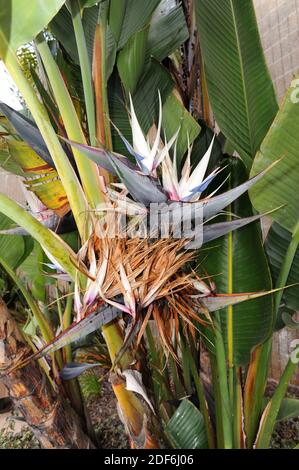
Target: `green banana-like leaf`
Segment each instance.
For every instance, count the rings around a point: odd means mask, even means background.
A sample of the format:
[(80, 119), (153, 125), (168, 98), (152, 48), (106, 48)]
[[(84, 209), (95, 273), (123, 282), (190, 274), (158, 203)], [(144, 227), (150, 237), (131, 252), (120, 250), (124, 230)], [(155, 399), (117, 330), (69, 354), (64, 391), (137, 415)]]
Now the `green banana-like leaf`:
[(195, 168), (209, 147), (213, 138), (214, 138), (214, 143), (212, 149), (210, 158), (206, 174), (210, 174), (220, 163), (223, 154), (222, 150), (221, 135), (215, 136), (214, 132), (209, 128), (203, 120), (199, 120), (199, 124), (201, 128), (201, 131), (198, 137), (194, 140), (191, 156), (191, 165)]
[(109, 11), (109, 23), (111, 30), (113, 36), (116, 42), (117, 43), (118, 43), (121, 32), (122, 25), (126, 8), (126, 3), (125, 1), (119, 2), (119, 0), (110, 0)]
[(147, 25), (143, 30), (138, 31), (128, 40), (123, 49), (119, 52), (117, 62), (118, 71), (126, 92), (127, 94), (131, 93), (131, 96), (135, 91), (136, 85), (142, 73), (145, 62), (145, 53), (146, 49), (148, 32), (149, 29)]
[[(110, 118), (113, 123), (121, 132), (124, 137), (130, 142), (132, 142), (132, 135), (129, 118), (128, 111), (126, 107), (126, 100), (124, 96), (122, 84), (118, 75), (115, 71), (112, 75), (108, 83), (109, 109)], [(125, 145), (116, 129), (111, 125), (112, 147), (115, 152), (128, 156), (130, 155)]]
[(270, 126), (277, 111), (277, 105), (274, 91), (261, 46), (252, 0), (195, 0), (195, 12), (207, 83), (209, 97), (216, 120), (222, 131), (244, 159), (250, 166), (250, 159), (254, 156)]
[[(24, 237), (20, 236), (0, 235), (0, 255), (5, 261), (12, 269), (16, 269), (22, 261), (26, 246), (25, 248)], [(12, 225), (12, 221), (0, 213), (0, 230), (9, 229)]]
[(4, 170), (15, 175), (21, 176), (24, 177), (25, 175), (24, 171), (22, 169), (13, 159), (11, 155), (6, 141), (4, 139), (0, 141), (0, 167)]
[[(203, 263), (206, 272), (214, 279), (218, 293), (226, 294), (267, 290), (271, 290), (271, 277), (263, 249), (258, 221), (249, 225), (231, 233), (222, 238), (210, 243), (210, 249), (204, 252), (205, 259)], [(271, 295), (233, 306), (221, 311), (221, 320), (223, 331), (223, 335), (230, 364), (235, 365), (245, 364), (249, 361), (251, 349), (257, 344), (265, 340), (272, 330), (273, 322), (273, 312)], [(253, 215), (248, 195), (244, 194), (232, 204), (226, 210), (242, 217)], [(246, 173), (242, 163), (239, 159), (233, 158), (230, 168), (230, 185), (236, 186), (246, 178)], [(229, 212), (225, 219), (230, 220)]]
[(202, 414), (188, 399), (183, 399), (181, 403), (165, 427), (166, 434), (175, 449), (204, 449), (208, 447), (206, 432)]
[[(277, 279), (286, 253), (292, 238), (290, 232), (285, 229), (276, 223), (273, 223), (268, 233), (265, 245), (274, 282), (275, 283)], [(298, 286), (287, 288), (284, 293), (282, 299), (282, 303), (289, 309), (294, 311), (299, 309), (299, 291)], [(286, 284), (289, 285), (295, 284), (299, 282), (299, 248), (295, 255)]]
[(160, 4), (152, 18), (148, 37), (147, 56), (148, 58), (152, 56), (157, 60), (161, 61), (176, 51), (182, 43), (183, 44), (188, 39), (189, 34), (182, 5), (176, 5), (169, 11), (167, 8), (163, 10), (163, 5)]
[[(98, 21), (99, 10), (99, 6), (92, 6), (91, 8), (87, 8), (83, 10), (82, 21), (84, 32), (90, 63), (92, 65), (93, 54), (95, 35), (96, 26)], [(107, 41), (107, 58), (111, 53), (111, 49), (113, 45), (111, 41)], [(64, 43), (65, 33), (62, 38)]]
[(141, 127), (146, 135), (154, 122), (157, 122), (158, 114), (158, 89), (160, 92), (163, 105), (172, 91), (174, 86), (174, 83), (168, 71), (160, 63), (153, 59), (149, 68), (139, 81), (135, 94), (133, 96), (133, 101), (135, 112)]
[(59, 10), (65, 2), (65, 0), (51, 0), (51, 2), (46, 2), (43, 0), (30, 0), (30, 8), (27, 1), (20, 0), (0, 0), (0, 55), (3, 59), (5, 57), (8, 44), (11, 48), (15, 50), (21, 45), (29, 42), (36, 37), (38, 33), (44, 29)]
[(177, 97), (173, 91), (169, 96), (163, 106), (162, 119), (162, 126), (168, 140), (180, 129), (177, 142), (177, 160), (179, 165), (188, 148), (188, 144), (192, 144), (194, 140), (198, 137), (201, 127), (185, 107), (178, 97)]
[(142, 29), (149, 22), (152, 15), (155, 9), (159, 5), (160, 0), (148, 0), (145, 2), (140, 2), (140, 0), (126, 0), (125, 5), (125, 9), (124, 11), (120, 8), (118, 0), (114, 1), (114, 12), (116, 8), (120, 9), (120, 15), (122, 15), (122, 21), (118, 23), (118, 32), (115, 23), (112, 30), (116, 35), (119, 34), (118, 47), (120, 50), (126, 43), (131, 36)]
[(299, 126), (299, 104), (296, 95), (298, 89), (290, 87), (288, 91), (273, 123), (262, 143), (261, 147), (255, 158), (252, 169), (251, 174), (254, 175), (275, 160), (282, 158), (277, 167), (272, 172), (264, 177), (262, 182), (258, 183), (255, 188), (250, 191), (250, 198), (255, 208), (260, 212), (267, 211), (279, 206), (284, 205), (281, 209), (273, 214), (272, 218), (284, 228), (292, 232), (298, 223), (299, 219), (299, 198), (294, 196), (298, 193), (299, 170), (299, 148), (298, 144)]
[[(121, 79), (125, 88), (126, 92), (130, 91), (133, 93), (140, 77), (147, 69), (150, 64), (151, 57), (161, 61), (177, 49), (188, 37), (188, 31), (183, 10), (181, 6), (176, 6), (169, 11), (163, 12), (163, 6), (161, 13), (157, 7), (157, 11), (150, 21), (131, 35), (119, 52), (117, 63)], [(113, 22), (111, 15), (109, 20)], [(118, 11), (117, 15), (121, 14)]]
[[(80, 65), (72, 18), (67, 6), (63, 6), (59, 12), (50, 23), (49, 28), (55, 37), (62, 45), (76, 65)], [(82, 16), (82, 22), (86, 43), (90, 64), (92, 64), (95, 32), (98, 19), (98, 6), (92, 6), (88, 8), (84, 8)], [(109, 26), (107, 28), (107, 36), (106, 61), (113, 62), (107, 69), (113, 68), (114, 62), (112, 59), (116, 45)], [(111, 72), (107, 70), (108, 77)]]
[(43, 263), (45, 262), (45, 256), (41, 247), (39, 243), (35, 242), (34, 243), (33, 251), (30, 254), (19, 267), (19, 276), (24, 277), (24, 281), (30, 284), (30, 289), (34, 298), (39, 301), (45, 302), (46, 296), (46, 285), (51, 283), (51, 279), (46, 277), (44, 273), (46, 267)]
[[(168, 71), (156, 60), (152, 60), (140, 79), (136, 90), (132, 98), (136, 114), (139, 122), (146, 135), (155, 121), (157, 124), (159, 111), (158, 100), (158, 89), (160, 92), (163, 104), (174, 88), (174, 83)], [(123, 95), (122, 84), (115, 72), (109, 81), (108, 93), (109, 97), (109, 108), (111, 120), (129, 142), (132, 142), (132, 136), (130, 123), (128, 113), (128, 106), (127, 97)], [(112, 126), (112, 134), (113, 148), (115, 152), (125, 155), (130, 156), (118, 133)]]

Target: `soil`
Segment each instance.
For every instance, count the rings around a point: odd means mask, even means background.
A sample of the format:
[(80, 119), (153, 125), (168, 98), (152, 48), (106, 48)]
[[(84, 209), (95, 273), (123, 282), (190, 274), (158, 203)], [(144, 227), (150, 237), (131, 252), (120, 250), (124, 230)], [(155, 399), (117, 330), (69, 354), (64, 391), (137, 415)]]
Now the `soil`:
[(39, 443), (29, 428), (21, 419), (16, 413), (11, 411), (4, 414), (0, 414), (0, 449), (35, 449), (40, 448)]
[(117, 409), (117, 405), (111, 385), (107, 378), (104, 374), (102, 369), (97, 370), (97, 374), (101, 381), (101, 395), (93, 398), (87, 401), (87, 407), (101, 447), (109, 449), (129, 449), (129, 443), (124, 431), (124, 427), (118, 415)]

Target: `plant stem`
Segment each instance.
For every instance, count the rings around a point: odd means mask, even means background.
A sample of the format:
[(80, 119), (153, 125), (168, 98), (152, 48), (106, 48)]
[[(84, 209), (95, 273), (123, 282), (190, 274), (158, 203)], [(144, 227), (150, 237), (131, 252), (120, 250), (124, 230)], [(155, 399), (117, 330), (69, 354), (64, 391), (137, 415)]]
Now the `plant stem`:
[(94, 96), (92, 83), (91, 66), (88, 54), (85, 35), (81, 17), (80, 6), (78, 0), (72, 0), (68, 2), (70, 8), (74, 29), (80, 64), (83, 86), (89, 133), (90, 142), (92, 146), (96, 146), (96, 128), (95, 113)]
[(221, 393), (220, 386), (218, 378), (218, 371), (217, 362), (214, 354), (210, 353), (210, 358), (212, 378), (214, 396), (215, 406), (216, 431), (217, 443), (217, 448), (224, 448), (224, 441), (222, 412), (221, 397)]
[[(99, 17), (95, 32), (92, 69), (95, 93), (96, 119), (96, 136), (99, 143), (112, 151), (112, 142), (111, 129), (109, 115), (109, 107), (107, 90), (106, 57), (106, 49), (107, 51), (106, 38), (107, 18), (108, 12), (108, 2), (99, 5)], [(105, 169), (100, 169), (100, 173), (104, 178), (106, 182), (110, 182), (111, 176)]]
[[(102, 332), (109, 351), (110, 356), (112, 364), (113, 364), (123, 344), (123, 334), (121, 329), (117, 322), (114, 321), (102, 326)], [(123, 370), (127, 369), (134, 359), (128, 351), (126, 351), (119, 360), (119, 364)]]
[[(228, 369), (228, 383), (229, 397), (232, 414), (231, 418), (233, 423), (235, 418), (237, 414), (235, 407), (236, 399), (238, 394), (235, 385), (235, 381), (234, 374), (235, 376), (234, 359), (234, 320), (233, 315), (234, 313), (232, 304), (227, 307), (227, 347)], [(227, 294), (233, 294), (233, 236), (231, 231), (227, 237)], [(232, 207), (233, 206), (229, 205), (228, 210), (227, 220), (232, 222)], [(229, 177), (229, 188), (231, 188), (231, 180)]]
[(44, 139), (52, 158), (68, 198), (81, 238), (85, 230), (85, 212), (87, 208), (87, 202), (78, 179), (66, 155), (52, 126), (48, 115), (44, 107), (38, 99), (34, 90), (24, 75), (21, 69), (14, 51), (8, 45), (4, 61), (10, 75), (16, 84), (24, 99)]
[(21, 207), (14, 201), (10, 199), (4, 194), (0, 193), (0, 211), (26, 230), (30, 235), (40, 243), (42, 247), (48, 251), (59, 263), (62, 268), (75, 280), (75, 276), (76, 270), (69, 258), (75, 258), (75, 254), (67, 244), (58, 236), (53, 232), (45, 227), (35, 218)]
[[(71, 325), (72, 321), (72, 314), (73, 300), (73, 296), (70, 295), (67, 297), (65, 309), (63, 313), (62, 320), (62, 326), (63, 330), (65, 330)], [(64, 350), (65, 358), (67, 362), (71, 362), (72, 358), (71, 345), (69, 344), (63, 348)]]
[[(36, 39), (37, 47), (50, 82), (57, 105), (61, 114), (66, 131), (70, 139), (82, 144), (86, 144), (86, 140), (73, 103), (58, 66), (53, 57), (43, 34), (39, 34)], [(73, 148), (74, 157), (80, 176), (85, 194), (92, 208), (96, 208), (103, 200), (102, 194), (100, 188), (99, 177), (97, 165), (84, 157), (77, 149)]]
[(234, 448), (239, 449), (244, 448), (244, 443), (243, 420), (243, 408), (242, 385), (241, 381), (242, 379), (242, 371), (240, 367), (237, 370), (236, 366), (233, 370), (233, 378), (234, 382), (233, 385), (234, 389), (233, 404), (232, 402), (233, 410), (233, 428)]
[(109, 7), (108, 2), (103, 2), (99, 7), (99, 16), (98, 23), (95, 34), (94, 55), (94, 73), (95, 85), (96, 83), (96, 76), (98, 76), (100, 86), (97, 91), (102, 95), (97, 103), (102, 105), (96, 110), (98, 111), (97, 122), (97, 133), (100, 133), (100, 128), (104, 128), (105, 142), (106, 146), (112, 151), (112, 144), (111, 129), (109, 115), (109, 106), (107, 88), (107, 70), (106, 61), (107, 39), (107, 33), (108, 11)]
[(226, 357), (225, 354), (225, 349), (221, 332), (220, 312), (215, 312), (215, 343), (216, 355), (217, 371), (220, 389), (221, 410), (223, 431), (224, 448), (229, 449), (233, 447), (232, 436), (231, 408), (228, 386), (227, 379)]
[(202, 382), (202, 380), (198, 371), (194, 360), (189, 350), (188, 358), (190, 362), (190, 369), (193, 376), (195, 386), (200, 406), (200, 410), (202, 414), (204, 419), (208, 442), (209, 448), (211, 449), (215, 448), (215, 442), (213, 429), (210, 417), (208, 405), (205, 396), (204, 388)]

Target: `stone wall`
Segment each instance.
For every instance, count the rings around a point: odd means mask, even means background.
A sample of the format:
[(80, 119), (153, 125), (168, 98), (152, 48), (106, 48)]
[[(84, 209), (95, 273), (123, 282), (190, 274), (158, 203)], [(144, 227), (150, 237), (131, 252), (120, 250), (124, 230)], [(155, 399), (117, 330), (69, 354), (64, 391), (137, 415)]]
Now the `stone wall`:
[(299, 0), (253, 0), (260, 32), (262, 42), (267, 62), (276, 90), (279, 101), (282, 99), (286, 90), (289, 86), (293, 77), (299, 72)]

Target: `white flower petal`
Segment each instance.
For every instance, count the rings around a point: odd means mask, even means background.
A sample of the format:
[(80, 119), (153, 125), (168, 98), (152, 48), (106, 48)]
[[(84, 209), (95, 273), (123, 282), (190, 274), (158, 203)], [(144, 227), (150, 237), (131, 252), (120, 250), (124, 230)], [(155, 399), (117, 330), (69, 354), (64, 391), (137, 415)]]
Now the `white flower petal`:
[(192, 146), (190, 146), (189, 139), (189, 134), (188, 137), (188, 151), (187, 155), (186, 160), (182, 169), (180, 182), (179, 183), (179, 193), (181, 200), (185, 197), (188, 192), (188, 184), (190, 175), (191, 167), (191, 158)]
[(131, 315), (134, 317), (136, 316), (136, 306), (135, 297), (133, 292), (129, 281), (125, 270), (122, 264), (121, 263), (119, 267), (121, 280), (125, 293), (124, 294), (124, 298), (125, 304), (130, 310)]
[(211, 154), (212, 148), (214, 143), (215, 135), (214, 135), (210, 145), (208, 149), (205, 154), (200, 161), (197, 166), (192, 173), (189, 179), (188, 184), (188, 189), (191, 193), (193, 189), (200, 185), (200, 184), (203, 180), (207, 169)]
[(161, 98), (160, 91), (158, 91), (159, 103), (159, 117), (157, 131), (156, 137), (152, 148), (151, 151), (151, 161), (154, 162), (156, 155), (158, 151), (160, 141), (160, 137), (162, 120), (162, 102)]
[(144, 157), (144, 159), (142, 162), (148, 169), (151, 157), (150, 149), (147, 143), (142, 130), (140, 126), (136, 115), (134, 109), (132, 99), (130, 94), (131, 119), (131, 124), (134, 150)]
[(103, 258), (103, 262), (102, 262), (100, 267), (98, 270), (95, 281), (89, 280), (90, 282), (85, 293), (83, 301), (85, 306), (88, 306), (93, 303), (93, 302), (96, 298), (97, 297), (104, 282), (106, 274), (108, 264), (109, 250), (107, 246)]
[[(168, 151), (167, 152), (164, 159), (162, 163), (162, 183), (163, 187), (168, 194), (169, 198), (173, 200), (178, 200), (178, 183), (177, 179), (176, 160), (173, 163), (171, 160)], [(168, 150), (166, 139), (165, 141), (166, 145), (165, 146), (167, 150)]]
[(166, 138), (165, 136), (165, 145), (156, 156), (153, 167), (155, 170), (161, 162), (162, 162), (169, 150), (175, 142), (177, 138), (180, 131), (180, 127), (167, 143)]

